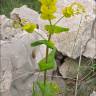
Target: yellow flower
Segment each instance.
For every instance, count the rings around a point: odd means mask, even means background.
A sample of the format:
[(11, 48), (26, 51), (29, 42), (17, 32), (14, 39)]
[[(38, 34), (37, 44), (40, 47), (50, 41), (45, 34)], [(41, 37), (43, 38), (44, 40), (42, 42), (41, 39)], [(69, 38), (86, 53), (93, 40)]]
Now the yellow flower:
[(52, 14), (57, 11), (55, 10), (57, 9), (55, 5), (51, 6), (47, 7), (49, 6), (43, 5), (41, 7), (41, 12), (45, 14)]
[(41, 4), (42, 4), (41, 9), (41, 18), (45, 20), (53, 19), (57, 17), (54, 16), (54, 14), (56, 11), (57, 10), (56, 5), (55, 5), (57, 0), (40, 0)]
[(44, 5), (48, 6), (51, 5), (55, 5), (57, 1), (58, 0), (40, 0), (41, 4)]
[(27, 22), (25, 18), (21, 19), (21, 22), (19, 22), (23, 25)]
[(71, 4), (72, 9), (74, 10), (74, 14), (80, 14), (84, 12), (85, 12), (85, 8), (84, 7), (81, 3), (77, 2), (75, 2)]
[(19, 21), (13, 21), (12, 24), (13, 27), (17, 29), (22, 27), (21, 26), (21, 25)]
[(21, 28), (24, 30), (28, 32), (28, 33), (32, 33), (36, 27), (36, 24), (32, 23), (28, 23), (26, 24)]
[(81, 3), (76, 2), (72, 3), (73, 4), (66, 6), (68, 7), (63, 8), (62, 12), (64, 16), (64, 17), (68, 18), (74, 15), (77, 15), (82, 13), (85, 12), (85, 8), (84, 7)]
[(64, 17), (68, 18), (74, 15), (74, 11), (71, 6), (69, 6), (65, 7), (62, 11), (62, 12), (64, 16)]

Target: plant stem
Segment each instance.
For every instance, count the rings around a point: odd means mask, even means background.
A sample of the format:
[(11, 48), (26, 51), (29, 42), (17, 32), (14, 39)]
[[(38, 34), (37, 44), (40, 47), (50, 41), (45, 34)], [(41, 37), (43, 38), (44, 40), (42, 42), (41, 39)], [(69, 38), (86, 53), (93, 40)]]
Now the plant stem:
[(73, 56), (73, 53), (75, 49), (76, 45), (76, 41), (77, 41), (80, 30), (82, 21), (82, 16), (84, 15), (81, 15), (81, 17), (78, 29), (76, 35), (75, 39), (74, 40), (75, 43), (74, 44), (72, 50), (71, 56)]
[[(48, 55), (49, 49), (50, 48), (46, 47), (46, 65), (48, 60)], [(44, 74), (44, 86), (46, 83), (46, 78), (47, 80), (46, 76), (47, 78), (46, 74), (47, 76), (47, 71), (45, 71)], [(48, 40), (49, 42), (51, 38), (51, 34), (49, 34)]]
[[(48, 61), (48, 57), (49, 49), (50, 48), (46, 47), (46, 65)], [(47, 76), (47, 71), (44, 71), (44, 84), (45, 86), (47, 77), (46, 74)], [(50, 41), (51, 37), (52, 34), (50, 33), (48, 37), (48, 41)], [(49, 20), (51, 27), (52, 25), (51, 20)]]
[(93, 71), (91, 70), (89, 73), (82, 78), (81, 78), (80, 82), (81, 81), (87, 80), (85, 79), (90, 76)]
[[(77, 71), (76, 81), (75, 92), (75, 96), (77, 96), (78, 91), (77, 93), (78, 89), (79, 77), (80, 70), (82, 58), (82, 43), (80, 49), (80, 54), (79, 63)], [(79, 26), (77, 36), (76, 34), (75, 42), (77, 39), (77, 37), (81, 27), (80, 26), (82, 22), (82, 16), (84, 15), (81, 15), (81, 18)], [(74, 44), (72, 52), (72, 56), (73, 55), (73, 51), (74, 51), (75, 44)], [(82, 42), (82, 39), (81, 40)]]
[(42, 36), (42, 39), (46, 40), (47, 39), (43, 37), (41, 33), (40, 33), (36, 31), (34, 32), (37, 33), (41, 38)]
[(78, 91), (77, 93), (78, 90), (78, 87), (79, 75), (80, 70), (81, 62), (82, 55), (80, 55), (78, 68), (77, 71), (76, 83), (75, 92), (75, 96), (77, 96)]
[(55, 25), (62, 19), (63, 19), (64, 16), (63, 16), (57, 20), (54, 24)]

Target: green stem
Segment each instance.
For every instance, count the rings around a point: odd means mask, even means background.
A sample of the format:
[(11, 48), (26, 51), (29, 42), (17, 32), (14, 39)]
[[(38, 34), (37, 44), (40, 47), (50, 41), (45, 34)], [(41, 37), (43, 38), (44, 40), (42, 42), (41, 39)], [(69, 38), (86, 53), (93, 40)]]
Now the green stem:
[[(50, 48), (46, 47), (46, 65), (48, 61), (48, 57), (49, 49)], [(46, 74), (47, 76), (47, 71), (44, 71), (44, 84), (45, 86), (47, 77)], [(52, 40), (51, 39), (51, 34), (52, 36), (51, 32), (48, 37), (48, 41)], [(51, 20), (49, 20), (50, 25), (52, 26)]]
[(37, 33), (42, 39), (46, 40), (47, 39), (43, 37), (42, 34), (38, 33), (40, 32), (35, 31), (35, 33)]
[[(48, 57), (49, 49), (50, 48), (46, 47), (46, 63), (47, 65)], [(44, 86), (46, 83), (46, 79), (47, 75), (46, 77), (47, 71), (45, 71), (44, 74)], [(48, 40), (49, 42), (51, 38), (51, 34), (49, 34)]]
[(57, 20), (54, 24), (55, 25), (65, 17), (63, 16)]
[[(50, 48), (46, 47), (46, 65), (48, 60), (48, 55), (49, 49)], [(47, 76), (47, 71), (45, 71), (44, 74), (44, 84), (45, 86), (47, 77), (46, 74)], [(55, 22), (54, 25), (55, 25), (65, 16), (63, 16)], [(50, 41), (52, 34), (50, 33), (48, 37), (48, 41)], [(52, 26), (52, 23), (50, 19), (49, 22), (51, 26)], [(52, 27), (51, 27), (51, 28), (52, 28)]]
[(77, 71), (76, 81), (75, 92), (75, 96), (77, 96), (78, 91), (77, 93), (78, 90), (78, 87), (79, 75), (81, 65), (82, 55), (80, 55), (78, 68)]

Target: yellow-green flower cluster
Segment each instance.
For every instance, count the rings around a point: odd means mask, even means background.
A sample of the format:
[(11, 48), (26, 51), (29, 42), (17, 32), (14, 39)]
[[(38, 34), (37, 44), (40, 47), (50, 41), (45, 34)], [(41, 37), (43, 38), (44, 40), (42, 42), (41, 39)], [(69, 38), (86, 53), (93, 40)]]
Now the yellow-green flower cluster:
[(35, 25), (37, 24), (31, 23), (26, 23), (23, 27), (22, 25), (22, 29), (28, 32), (28, 33), (32, 33), (37, 26)]
[(37, 25), (31, 22), (27, 22), (26, 19), (19, 19), (21, 20), (17, 20), (13, 21), (13, 24), (12, 24), (14, 28), (22, 28), (22, 30), (24, 30), (28, 32), (28, 33), (32, 33), (34, 30), (35, 29), (37, 28)]
[(56, 5), (57, 0), (40, 0), (41, 4), (41, 18), (46, 20), (50, 20), (56, 18), (54, 15), (54, 14), (56, 11), (57, 10)]
[(81, 3), (77, 2), (75, 2), (71, 4), (66, 7), (62, 10), (62, 12), (64, 16), (64, 17), (68, 18), (74, 15), (77, 15), (82, 13), (85, 12), (85, 8), (84, 7)]

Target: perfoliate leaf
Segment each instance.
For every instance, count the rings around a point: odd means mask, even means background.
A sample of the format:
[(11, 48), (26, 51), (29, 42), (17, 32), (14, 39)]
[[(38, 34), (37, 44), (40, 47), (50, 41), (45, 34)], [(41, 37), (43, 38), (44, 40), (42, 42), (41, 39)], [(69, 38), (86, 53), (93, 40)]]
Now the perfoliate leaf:
[(46, 58), (42, 59), (38, 64), (39, 64), (40, 71), (43, 71), (55, 68), (56, 66), (55, 57), (56, 49), (54, 48), (48, 56), (47, 60), (47, 64), (46, 62)]
[(37, 26), (35, 26), (37, 25), (32, 23), (28, 23), (26, 24), (21, 28), (24, 30), (28, 32), (28, 33), (32, 33)]
[(69, 30), (69, 28), (61, 27), (62, 26), (50, 25), (45, 25), (45, 30), (46, 30), (50, 33), (55, 33), (68, 32)]
[(51, 49), (55, 48), (54, 43), (52, 41), (44, 40), (37, 40), (39, 41), (32, 42), (31, 45), (33, 47), (38, 46), (42, 44), (46, 45), (48, 48), (53, 48)]

